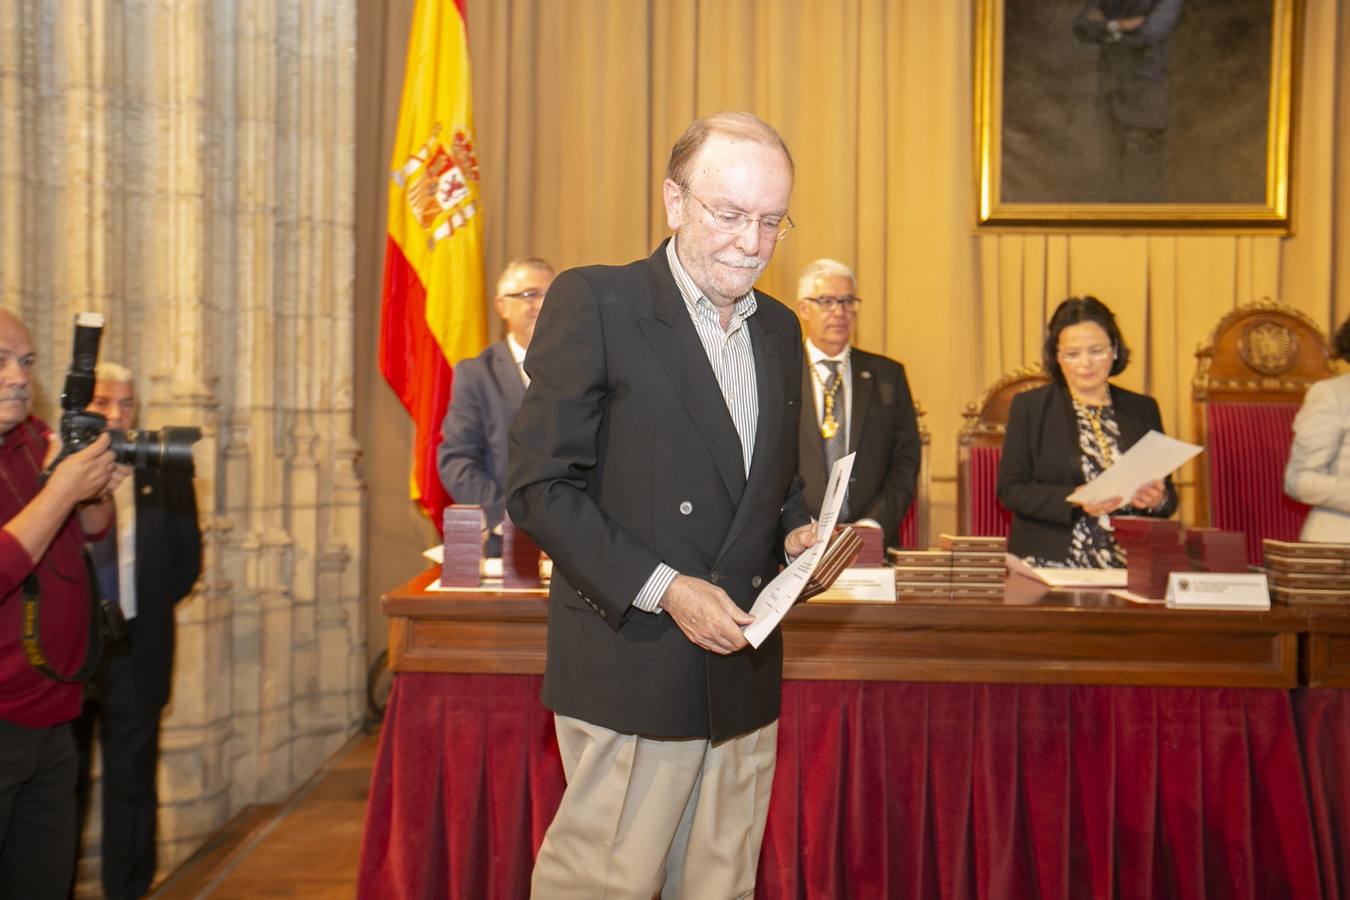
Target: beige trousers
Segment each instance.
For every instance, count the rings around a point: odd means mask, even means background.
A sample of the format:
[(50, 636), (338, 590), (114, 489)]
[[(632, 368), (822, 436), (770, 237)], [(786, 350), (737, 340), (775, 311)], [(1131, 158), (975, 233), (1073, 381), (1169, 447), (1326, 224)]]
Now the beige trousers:
[(554, 723), (568, 786), (545, 837), (534, 866), (531, 897), (535, 900), (650, 900), (659, 893), (663, 900), (724, 900), (752, 896), (776, 759), (777, 723), (714, 745), (706, 739), (653, 739), (620, 733), (558, 714)]

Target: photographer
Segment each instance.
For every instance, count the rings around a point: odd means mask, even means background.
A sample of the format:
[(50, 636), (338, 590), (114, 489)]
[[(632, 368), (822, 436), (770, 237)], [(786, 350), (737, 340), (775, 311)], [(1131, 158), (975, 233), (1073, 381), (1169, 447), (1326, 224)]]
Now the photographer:
[[(127, 638), (105, 646), (102, 663), (91, 682), (84, 711), (74, 728), (80, 752), (79, 803), (81, 821), (89, 804), (92, 735), (97, 721), (102, 763), (101, 882), (108, 900), (143, 896), (150, 888), (156, 869), (157, 766), (161, 710), (169, 699), (174, 651), (175, 605), (189, 594), (200, 573), (202, 551), (190, 456), (186, 466), (140, 467), (114, 492), (114, 521), (105, 538), (89, 545), (101, 596), (119, 604), (127, 625)], [(89, 410), (107, 417), (107, 428), (123, 431), (136, 428), (137, 400), (132, 372), (107, 360), (97, 365)]]
[[(39, 474), (60, 449), (60, 442), (45, 424), (30, 415), (31, 373), (35, 356), (30, 335), (20, 319), (0, 309), (0, 499), (0, 696), (0, 897), (65, 898), (70, 890), (75, 839), (75, 787), (77, 756), (69, 722), (80, 713), (81, 684), (52, 678), (36, 668), (35, 661), (67, 677), (78, 669), (85, 658), (89, 635), (91, 587), (81, 543), (106, 531), (112, 511), (110, 493), (123, 476), (116, 472), (108, 435), (60, 461), (45, 485), (39, 488)], [(34, 645), (24, 646), (25, 608), (40, 598)]]

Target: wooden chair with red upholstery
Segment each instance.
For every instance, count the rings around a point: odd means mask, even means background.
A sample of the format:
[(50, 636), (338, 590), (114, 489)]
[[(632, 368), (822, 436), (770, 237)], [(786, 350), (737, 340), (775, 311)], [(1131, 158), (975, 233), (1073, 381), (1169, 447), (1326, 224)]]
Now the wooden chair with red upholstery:
[(925, 420), (925, 412), (920, 402), (914, 403), (921, 444), (921, 459), (914, 500), (901, 523), (899, 530), (899, 546), (908, 549), (926, 549), (930, 546), (930, 501), (931, 485), (930, 456), (931, 434)]
[(1196, 350), (1197, 368), (1193, 383), (1193, 420), (1197, 441), (1207, 448), (1196, 464), (1195, 523), (1245, 533), (1248, 561), (1258, 565), (1262, 559), (1262, 538), (1296, 540), (1309, 508), (1284, 496), (1282, 484), (1292, 438), (1292, 423), (1309, 385), (1334, 374), (1325, 335), (1309, 317), (1297, 309), (1268, 299), (1236, 307), (1220, 319), (1207, 343)]
[(978, 400), (968, 404), (962, 415), (965, 420), (958, 434), (958, 466), (957, 470), (958, 532), (965, 535), (1007, 536), (1010, 525), (1010, 514), (997, 499), (998, 472), (1009, 409), (1014, 395), (1043, 386), (1050, 380), (1040, 365), (1028, 365), (1007, 373), (992, 384)]

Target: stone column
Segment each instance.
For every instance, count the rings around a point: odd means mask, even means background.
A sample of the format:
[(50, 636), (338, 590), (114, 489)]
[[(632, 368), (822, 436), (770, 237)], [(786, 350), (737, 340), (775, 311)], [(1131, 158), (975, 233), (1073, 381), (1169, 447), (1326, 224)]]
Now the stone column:
[[(356, 13), (353, 0), (0, 0), (0, 303), (24, 317), (40, 350), (38, 413), (51, 421), (69, 357), (71, 317), (82, 308), (106, 313), (104, 354), (137, 372), (144, 426), (196, 425), (205, 435), (196, 447), (196, 483), (205, 550), (203, 578), (180, 606), (174, 694), (163, 721), (160, 808), (161, 869), (167, 870), (188, 856), (221, 823), (248, 804), (281, 801), (354, 732), (364, 715), (364, 604), (361, 595), (363, 490), (353, 432), (354, 98)], [(86, 854), (98, 856), (96, 826), (86, 839)], [(83, 885), (97, 883), (93, 868), (85, 866)]]

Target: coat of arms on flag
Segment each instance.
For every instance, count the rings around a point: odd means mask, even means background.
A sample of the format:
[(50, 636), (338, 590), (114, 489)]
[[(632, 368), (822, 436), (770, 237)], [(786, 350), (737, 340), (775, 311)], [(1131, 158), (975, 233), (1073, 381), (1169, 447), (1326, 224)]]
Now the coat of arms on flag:
[(406, 199), (417, 221), (429, 233), (428, 246), (450, 235), (476, 213), (479, 175), (472, 142), (463, 129), (456, 129), (448, 149), (439, 141), (440, 125), (436, 124), (426, 142), (392, 176), (394, 181), (403, 188)]

